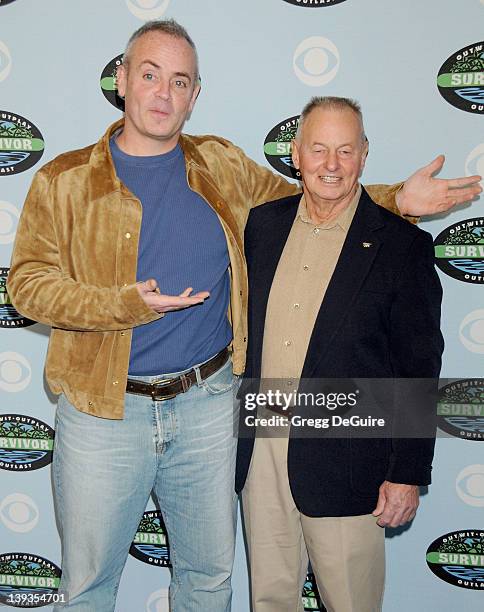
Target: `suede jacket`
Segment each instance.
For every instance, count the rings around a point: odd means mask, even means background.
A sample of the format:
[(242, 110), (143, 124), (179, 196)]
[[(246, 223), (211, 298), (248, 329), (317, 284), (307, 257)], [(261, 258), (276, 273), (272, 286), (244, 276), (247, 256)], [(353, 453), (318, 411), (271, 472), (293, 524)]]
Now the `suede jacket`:
[[(18, 228), (7, 288), (15, 308), (25, 316), (52, 327), (46, 363), (46, 378), (54, 394), (65, 393), (69, 401), (81, 411), (101, 417), (115, 419), (123, 418), (125, 389), (129, 362), (132, 328), (155, 320), (161, 316), (145, 305), (136, 288), (137, 255), (142, 213), (141, 203), (117, 178), (110, 151), (109, 139), (123, 124), (122, 120), (111, 126), (99, 142), (83, 149), (66, 153), (54, 159), (36, 173), (24, 206)], [(233, 328), (232, 356), (234, 372), (240, 375), (244, 371), (247, 336), (247, 275), (243, 250), (243, 233), (249, 210), (262, 203), (294, 194), (299, 188), (249, 159), (238, 147), (220, 137), (182, 135), (180, 141), (184, 153), (189, 187), (206, 200), (218, 216), (226, 236), (230, 261), (231, 291), (228, 315)], [(367, 188), (373, 200), (396, 213), (395, 194), (399, 185), (391, 187), (379, 185)]]

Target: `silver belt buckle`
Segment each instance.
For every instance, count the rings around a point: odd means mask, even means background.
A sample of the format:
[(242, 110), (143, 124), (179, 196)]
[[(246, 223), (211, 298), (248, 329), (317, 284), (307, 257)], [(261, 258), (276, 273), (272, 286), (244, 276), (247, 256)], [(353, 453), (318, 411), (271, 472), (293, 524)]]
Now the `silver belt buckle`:
[(152, 383), (151, 396), (153, 401), (163, 401), (167, 400), (172, 399), (176, 396), (176, 393), (172, 394), (162, 397), (157, 397), (157, 389), (162, 388), (167, 386), (175, 381), (175, 379), (167, 379), (156, 383)]

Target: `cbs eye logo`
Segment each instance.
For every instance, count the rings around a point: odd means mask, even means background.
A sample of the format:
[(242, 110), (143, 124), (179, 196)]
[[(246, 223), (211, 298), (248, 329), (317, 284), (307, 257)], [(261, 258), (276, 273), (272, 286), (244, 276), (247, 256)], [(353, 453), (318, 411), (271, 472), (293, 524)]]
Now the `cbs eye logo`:
[(168, 589), (162, 588), (151, 594), (148, 598), (146, 605), (146, 612), (169, 612), (169, 598)]
[(130, 12), (135, 16), (141, 20), (147, 21), (160, 18), (165, 12), (171, 0), (126, 0), (126, 4)]
[(477, 309), (468, 314), (462, 321), (459, 330), (459, 335), (461, 342), (468, 351), (479, 354), (484, 354), (484, 309)]
[(26, 533), (34, 529), (38, 522), (39, 518), (39, 511), (37, 506), (33, 500), (29, 496), (19, 493), (14, 493), (5, 497), (0, 504), (0, 518), (4, 525), (10, 530), (17, 533)]
[(20, 212), (15, 206), (5, 201), (0, 201), (0, 245), (4, 245), (13, 243), (15, 236), (17, 224), (20, 217)]
[(0, 353), (0, 390), (12, 393), (23, 391), (31, 382), (31, 367), (29, 362), (22, 354), (8, 351)]
[(465, 166), (466, 175), (470, 176), (480, 174), (478, 175), (484, 176), (484, 143), (481, 143), (472, 150), (467, 158)]
[(8, 48), (4, 42), (0, 41), (0, 82), (4, 81), (8, 76), (11, 70), (11, 66), (12, 62), (10, 53)]
[(326, 38), (317, 36), (313, 36), (305, 39), (297, 47), (293, 56), (293, 68), (296, 75), (302, 83), (309, 86), (318, 87), (325, 85), (334, 79), (339, 69), (340, 63), (340, 57), (338, 49), (332, 41)]
[(484, 507), (484, 465), (478, 464), (470, 465), (463, 469), (458, 475), (456, 479), (456, 490), (457, 494), (462, 501), (468, 505), (476, 507)]

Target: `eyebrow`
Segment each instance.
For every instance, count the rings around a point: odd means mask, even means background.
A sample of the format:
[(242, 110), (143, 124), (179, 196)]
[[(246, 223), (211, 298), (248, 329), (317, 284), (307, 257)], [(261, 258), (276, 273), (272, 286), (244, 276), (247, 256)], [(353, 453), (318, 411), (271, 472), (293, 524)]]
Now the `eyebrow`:
[[(143, 60), (139, 65), (139, 67), (141, 67), (146, 64), (147, 64), (157, 69), (161, 69), (161, 66), (157, 64), (151, 60)], [(173, 74), (173, 76), (178, 77), (184, 77), (188, 79), (191, 83), (192, 78), (191, 77), (188, 73), (179, 71)]]
[[(350, 146), (348, 147), (354, 146), (354, 143), (345, 143), (337, 146), (337, 148), (346, 147)], [(313, 146), (319, 146), (326, 147), (327, 145), (323, 143), (319, 142), (314, 142), (310, 145)]]

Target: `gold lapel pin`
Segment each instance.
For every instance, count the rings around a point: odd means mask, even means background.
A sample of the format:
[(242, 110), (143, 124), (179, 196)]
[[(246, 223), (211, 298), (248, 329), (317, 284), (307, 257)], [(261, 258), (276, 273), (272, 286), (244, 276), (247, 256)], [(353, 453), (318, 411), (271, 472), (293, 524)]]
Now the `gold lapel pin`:
[(363, 242), (362, 245), (364, 248), (370, 248), (372, 245), (372, 243), (370, 242)]

